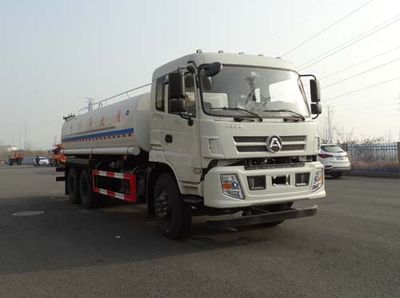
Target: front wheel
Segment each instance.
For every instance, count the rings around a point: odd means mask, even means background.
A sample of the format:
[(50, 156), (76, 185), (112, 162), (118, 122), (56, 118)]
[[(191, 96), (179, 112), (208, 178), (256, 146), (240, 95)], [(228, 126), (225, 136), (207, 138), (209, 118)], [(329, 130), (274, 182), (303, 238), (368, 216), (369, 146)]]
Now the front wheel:
[(154, 202), (155, 214), (159, 228), (162, 234), (171, 239), (176, 239), (181, 238), (190, 233), (192, 216), (191, 215), (191, 205), (185, 204), (174, 177), (170, 174), (163, 174), (158, 177), (154, 192)]

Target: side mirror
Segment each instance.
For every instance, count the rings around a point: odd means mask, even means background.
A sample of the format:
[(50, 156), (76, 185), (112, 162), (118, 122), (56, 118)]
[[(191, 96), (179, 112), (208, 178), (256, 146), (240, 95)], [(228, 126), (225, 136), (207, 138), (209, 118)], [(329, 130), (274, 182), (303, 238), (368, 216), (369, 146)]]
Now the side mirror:
[(174, 99), (181, 99), (185, 97), (184, 77), (183, 73), (179, 72), (173, 72), (168, 74), (168, 98), (169, 100)]
[(310, 88), (311, 102), (317, 103), (321, 101), (320, 86), (319, 81), (315, 79), (311, 79), (313, 80), (310, 80)]
[(317, 103), (311, 103), (311, 113), (314, 115), (318, 115), (322, 113), (322, 108), (321, 104)]
[(186, 70), (190, 73), (195, 74), (196, 72), (196, 70), (194, 66), (192, 65), (188, 65), (186, 68)]
[(218, 74), (222, 69), (222, 64), (218, 62), (214, 62), (214, 63), (203, 64), (199, 66), (199, 69), (204, 69), (204, 73), (206, 77), (212, 77)]
[(169, 105), (169, 109), (170, 113), (175, 113), (177, 114), (186, 112), (185, 104), (184, 103), (184, 99), (180, 98), (174, 98), (170, 100)]

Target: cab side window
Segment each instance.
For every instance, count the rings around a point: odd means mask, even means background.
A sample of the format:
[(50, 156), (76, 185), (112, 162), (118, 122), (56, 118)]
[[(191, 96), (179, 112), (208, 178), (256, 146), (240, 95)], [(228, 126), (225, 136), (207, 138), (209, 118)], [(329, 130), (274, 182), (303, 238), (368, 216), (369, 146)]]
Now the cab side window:
[(161, 77), (157, 79), (156, 86), (156, 99), (155, 104), (156, 110), (164, 112), (165, 110), (165, 97), (166, 99), (165, 92), (165, 87), (167, 87), (168, 86), (164, 83), (166, 82), (165, 77)]
[[(185, 109), (188, 114), (192, 117), (196, 117), (196, 111), (195, 92), (195, 88), (194, 79), (193, 75), (189, 73), (190, 74), (186, 74), (184, 79), (185, 83), (185, 92), (186, 94), (184, 99), (183, 100)], [(164, 92), (165, 98), (168, 98), (168, 83), (166, 83), (164, 88)], [(169, 111), (167, 112), (171, 113), (173, 112)], [(172, 99), (170, 100), (174, 100), (176, 99)]]
[(186, 111), (192, 115), (194, 117), (196, 117), (196, 107), (195, 96), (194, 79), (193, 75), (189, 73), (185, 75), (185, 93), (186, 91), (185, 103)]

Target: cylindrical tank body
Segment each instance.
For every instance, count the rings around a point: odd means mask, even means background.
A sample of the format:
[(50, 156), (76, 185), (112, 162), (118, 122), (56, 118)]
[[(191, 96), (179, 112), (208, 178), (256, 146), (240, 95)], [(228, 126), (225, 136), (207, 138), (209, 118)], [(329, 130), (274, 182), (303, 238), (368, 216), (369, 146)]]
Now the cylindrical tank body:
[(108, 105), (87, 113), (69, 118), (63, 123), (61, 136), (65, 154), (140, 154), (140, 149), (148, 152), (150, 148), (149, 141), (149, 121), (150, 93), (145, 94), (134, 97)]

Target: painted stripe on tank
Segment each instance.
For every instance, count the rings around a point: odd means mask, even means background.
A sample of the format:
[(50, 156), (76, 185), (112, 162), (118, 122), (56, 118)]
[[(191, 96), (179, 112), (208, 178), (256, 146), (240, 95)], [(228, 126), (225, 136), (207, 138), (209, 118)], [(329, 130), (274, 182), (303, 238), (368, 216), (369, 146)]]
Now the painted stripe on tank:
[(110, 138), (114, 138), (117, 136), (123, 135), (132, 136), (130, 135), (134, 133), (134, 128), (130, 128), (126, 129), (116, 130), (110, 131), (97, 133), (89, 134), (84, 134), (76, 136), (66, 137), (62, 138), (62, 143), (69, 142), (74, 142), (85, 141), (94, 140), (97, 138), (103, 139)]

